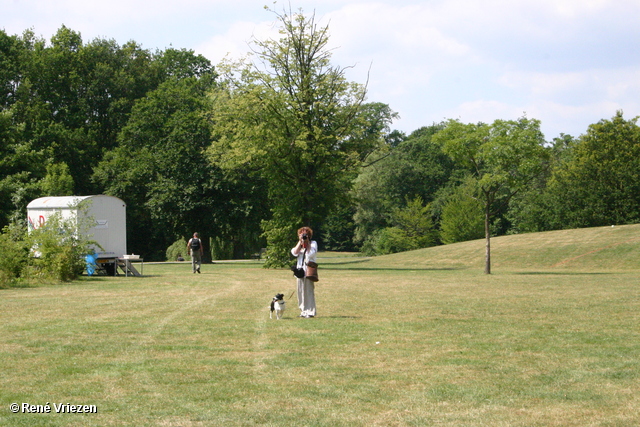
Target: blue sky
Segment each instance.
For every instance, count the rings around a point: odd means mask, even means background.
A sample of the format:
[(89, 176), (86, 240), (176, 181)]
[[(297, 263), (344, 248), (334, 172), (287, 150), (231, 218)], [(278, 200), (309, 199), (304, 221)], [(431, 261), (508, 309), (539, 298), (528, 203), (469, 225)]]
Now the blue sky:
[(562, 133), (578, 136), (586, 132), (589, 125), (614, 116), (617, 110), (623, 110), (627, 120), (640, 115), (640, 0), (365, 0), (279, 1), (274, 5), (272, 0), (100, 0), (0, 0), (0, 26), (9, 34), (20, 34), (28, 28), (48, 40), (63, 25), (81, 33), (85, 43), (98, 37), (116, 40), (120, 45), (132, 40), (153, 51), (170, 47), (190, 49), (207, 57), (215, 65), (225, 57), (238, 58), (250, 51), (247, 43), (252, 37), (265, 38), (273, 35), (275, 16), (263, 8), (266, 4), (280, 12), (284, 7), (315, 14), (318, 21), (329, 26), (334, 65), (350, 68), (347, 75), (350, 80), (363, 83), (369, 78), (368, 101), (386, 103), (401, 116), (392, 127), (409, 133), (423, 126), (451, 118), (466, 122), (491, 122), (496, 119), (515, 119), (522, 116), (539, 119), (547, 141)]

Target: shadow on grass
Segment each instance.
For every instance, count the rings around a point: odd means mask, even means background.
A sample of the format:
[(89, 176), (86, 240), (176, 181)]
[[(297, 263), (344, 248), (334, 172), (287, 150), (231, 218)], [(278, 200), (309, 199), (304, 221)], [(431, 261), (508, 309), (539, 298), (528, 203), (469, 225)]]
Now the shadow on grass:
[(37, 288), (41, 286), (39, 285), (34, 283), (30, 283), (16, 282), (18, 283), (13, 283), (2, 285), (0, 285), (0, 292), (5, 290), (26, 289)]
[[(357, 260), (342, 261), (332, 262), (324, 262), (321, 264), (326, 265), (339, 265), (354, 264), (358, 264), (368, 262), (371, 260), (369, 259), (361, 259)], [(336, 259), (334, 258), (326, 258), (326, 260), (332, 259)]]

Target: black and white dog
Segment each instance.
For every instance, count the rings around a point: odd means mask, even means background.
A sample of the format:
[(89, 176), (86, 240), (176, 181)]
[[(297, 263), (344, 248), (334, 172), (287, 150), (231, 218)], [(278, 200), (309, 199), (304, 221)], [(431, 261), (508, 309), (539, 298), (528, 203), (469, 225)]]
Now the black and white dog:
[(283, 314), (285, 310), (285, 303), (283, 294), (279, 293), (274, 296), (270, 306), (270, 319), (272, 319), (273, 312), (275, 311), (276, 319), (281, 319)]

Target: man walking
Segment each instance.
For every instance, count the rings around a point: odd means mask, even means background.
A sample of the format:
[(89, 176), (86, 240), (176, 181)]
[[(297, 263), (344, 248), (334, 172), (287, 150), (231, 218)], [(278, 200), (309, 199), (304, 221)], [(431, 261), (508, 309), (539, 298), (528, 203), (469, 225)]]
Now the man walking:
[(200, 273), (200, 270), (203, 253), (203, 246), (201, 241), (197, 232), (195, 232), (192, 237), (187, 244), (187, 251), (190, 252), (191, 257), (192, 261), (192, 267), (193, 273)]

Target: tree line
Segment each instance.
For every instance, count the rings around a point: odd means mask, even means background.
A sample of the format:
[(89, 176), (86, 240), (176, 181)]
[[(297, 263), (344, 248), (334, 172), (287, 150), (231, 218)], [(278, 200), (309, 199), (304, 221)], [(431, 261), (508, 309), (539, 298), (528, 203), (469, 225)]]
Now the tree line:
[(40, 196), (110, 194), (127, 202), (128, 249), (151, 260), (165, 259), (167, 248), (197, 231), (206, 239), (211, 258), (245, 258), (267, 246), (267, 266), (285, 266), (297, 227), (308, 224), (316, 231), (314, 236), (324, 249), (382, 254), (485, 237), (487, 242), (487, 274), (490, 270), (490, 237), (495, 235), (640, 222), (639, 166), (640, 132), (636, 118), (627, 121), (621, 112), (592, 125), (579, 138), (562, 134), (551, 141), (544, 140), (538, 120), (527, 118), (468, 124), (455, 119), (431, 124), (406, 134), (390, 128), (397, 115), (387, 104), (366, 102), (366, 84), (348, 82), (343, 68), (331, 64), (328, 26), (319, 26), (314, 17), (299, 13), (274, 13), (281, 30), (279, 39), (253, 40), (253, 54), (245, 59), (213, 65), (209, 60), (186, 49), (147, 50), (132, 41), (121, 46), (114, 41), (100, 38), (85, 43), (78, 32), (62, 26), (48, 43), (29, 30), (18, 36), (0, 31), (0, 226), (23, 222), (28, 202)]

